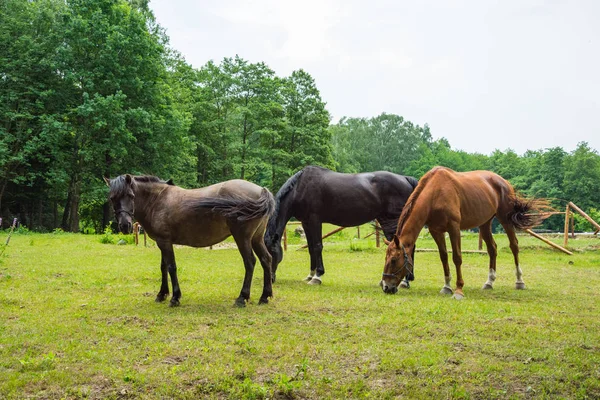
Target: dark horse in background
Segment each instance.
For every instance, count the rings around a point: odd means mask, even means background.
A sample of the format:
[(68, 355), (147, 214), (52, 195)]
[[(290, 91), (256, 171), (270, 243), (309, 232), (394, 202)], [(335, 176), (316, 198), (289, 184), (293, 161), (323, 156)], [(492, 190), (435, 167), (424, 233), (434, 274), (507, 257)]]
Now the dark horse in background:
[(140, 176), (122, 175), (110, 180), (105, 179), (110, 188), (110, 197), (120, 230), (125, 233), (131, 233), (133, 217), (139, 222), (151, 238), (155, 240), (161, 252), (161, 262), (162, 284), (155, 301), (162, 302), (169, 296), (168, 275), (170, 275), (173, 292), (169, 305), (174, 306), (180, 305), (181, 291), (179, 287), (173, 245), (177, 244), (195, 247), (205, 247), (221, 242), (232, 234), (244, 262), (245, 276), (241, 292), (236, 301), (237, 305), (244, 306), (249, 299), (251, 283), (256, 260), (253, 251), (259, 257), (264, 273), (264, 282), (263, 291), (259, 303), (267, 303), (272, 294), (271, 256), (267, 250), (263, 241), (264, 234), (268, 220), (274, 209), (275, 204), (272, 194), (266, 189), (244, 180), (232, 180), (199, 189), (184, 189), (173, 185), (171, 181), (165, 181), (153, 176)]
[(396, 231), (398, 219), (405, 203), (419, 181), (411, 177), (403, 176), (384, 171), (354, 174), (337, 173), (321, 167), (309, 166), (294, 174), (277, 192), (275, 211), (268, 223), (265, 239), (267, 247), (273, 258), (272, 271), (274, 280), (278, 264), (282, 261), (283, 255), (281, 244), (282, 235), (288, 221), (293, 217), (301, 221), (307, 238), (310, 257), (310, 274), (305, 280), (312, 284), (320, 284), (325, 272), (322, 255), (322, 223), (329, 223), (345, 227), (357, 226), (376, 219), (381, 226), (385, 236), (388, 240), (392, 239)]
[(415, 243), (422, 228), (427, 225), (430, 233), (437, 245), (445, 276), (445, 284), (440, 293), (453, 294), (450, 284), (451, 278), (444, 232), (448, 232), (453, 252), (452, 256), (456, 271), (456, 288), (454, 292), (454, 299), (462, 299), (464, 282), (462, 277), (461, 230), (479, 227), (481, 235), (486, 244), (489, 257), (489, 276), (482, 289), (492, 289), (496, 276), (496, 267), (497, 247), (492, 235), (491, 225), (494, 217), (498, 219), (508, 237), (515, 264), (516, 280), (515, 289), (525, 289), (518, 257), (519, 249), (515, 229), (531, 229), (549, 215), (543, 211), (551, 210), (546, 199), (526, 199), (516, 194), (510, 183), (495, 173), (488, 171), (457, 172), (444, 167), (435, 167), (422, 177), (418, 186), (409, 199), (400, 218), (397, 231), (388, 247), (381, 285), (384, 292), (392, 294), (397, 292), (397, 288), (404, 276), (412, 271), (414, 262), (410, 255), (414, 249)]

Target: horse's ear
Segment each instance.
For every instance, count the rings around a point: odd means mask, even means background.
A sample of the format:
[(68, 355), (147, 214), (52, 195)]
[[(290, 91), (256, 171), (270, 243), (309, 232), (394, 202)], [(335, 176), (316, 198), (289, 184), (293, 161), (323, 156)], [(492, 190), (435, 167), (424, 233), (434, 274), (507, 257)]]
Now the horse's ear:
[(126, 182), (128, 185), (131, 184), (133, 178), (132, 177), (130, 174), (126, 174), (125, 177)]
[(400, 246), (399, 237), (396, 235), (394, 235), (393, 238), (393, 240), (396, 246), (397, 247), (399, 248)]
[(108, 187), (110, 187), (110, 182), (109, 178), (107, 178), (103, 176), (103, 179)]
[(168, 179), (166, 182), (167, 185), (175, 185), (172, 179)]

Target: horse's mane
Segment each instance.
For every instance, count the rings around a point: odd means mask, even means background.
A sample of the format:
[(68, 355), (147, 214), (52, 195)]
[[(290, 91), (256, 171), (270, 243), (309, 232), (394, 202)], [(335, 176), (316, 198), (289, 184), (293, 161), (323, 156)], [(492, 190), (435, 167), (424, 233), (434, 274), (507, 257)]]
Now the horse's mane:
[(146, 175), (143, 175), (139, 176), (135, 176), (133, 177), (135, 181), (147, 183), (168, 183), (168, 182), (161, 179), (156, 176)]
[(266, 233), (274, 233), (276, 229), (276, 219), (279, 214), (280, 206), (281, 201), (294, 189), (301, 176), (306, 168), (305, 168), (297, 172), (284, 183), (277, 193), (275, 197), (275, 209), (268, 223)]
[[(405, 223), (412, 211), (413, 205), (417, 200), (424, 188), (431, 179), (438, 171), (447, 169), (444, 167), (435, 167), (427, 172), (420, 180), (416, 182), (417, 184), (414, 190), (408, 199), (399, 218), (397, 230), (395, 235), (399, 235), (402, 230)], [(406, 177), (409, 183), (413, 184), (412, 180), (416, 181), (417, 180), (411, 177)]]
[[(110, 180), (110, 189), (115, 195), (120, 196), (125, 195), (128, 189), (128, 185), (126, 181), (126, 175), (120, 175)], [(174, 185), (173, 184), (172, 180), (165, 181), (156, 176), (148, 175), (142, 175), (138, 176), (131, 176), (133, 184), (138, 183), (162, 183), (170, 185)]]

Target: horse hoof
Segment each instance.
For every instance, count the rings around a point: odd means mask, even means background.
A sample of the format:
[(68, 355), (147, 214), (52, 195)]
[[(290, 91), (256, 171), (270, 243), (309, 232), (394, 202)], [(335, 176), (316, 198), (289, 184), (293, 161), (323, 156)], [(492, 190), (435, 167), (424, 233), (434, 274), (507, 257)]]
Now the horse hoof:
[(456, 300), (460, 300), (464, 299), (465, 296), (462, 294), (460, 293), (456, 293), (451, 297)]
[(517, 282), (515, 286), (516, 289), (518, 290), (522, 290), (526, 289), (525, 283), (523, 282)]
[(268, 304), (269, 301), (268, 298), (260, 298), (258, 305), (259, 303), (259, 305)]
[(492, 290), (493, 288), (493, 286), (491, 284), (487, 283), (485, 283), (482, 288), (484, 290)]
[(449, 295), (453, 294), (452, 288), (444, 287), (440, 290), (440, 294)]
[(171, 299), (169, 306), (172, 307), (176, 307), (180, 305), (180, 301), (177, 299)]
[(410, 287), (410, 283), (409, 285), (408, 281), (402, 280), (399, 286), (399, 287), (405, 289), (409, 289)]
[(234, 306), (239, 307), (241, 308), (246, 307), (246, 302), (243, 298), (239, 298), (234, 302)]
[(167, 295), (163, 295), (159, 294), (159, 296), (158, 294), (155, 300), (155, 302), (163, 302), (167, 299)]
[(310, 275), (308, 276), (307, 277), (303, 279), (303, 281), (310, 282), (313, 278), (314, 277)]
[(314, 277), (307, 283), (310, 285), (320, 285), (322, 282), (320, 278)]

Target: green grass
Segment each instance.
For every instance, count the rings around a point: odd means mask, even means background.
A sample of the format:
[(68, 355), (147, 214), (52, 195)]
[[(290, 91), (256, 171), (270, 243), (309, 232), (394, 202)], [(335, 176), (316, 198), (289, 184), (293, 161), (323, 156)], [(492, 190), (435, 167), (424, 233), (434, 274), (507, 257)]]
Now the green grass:
[[(250, 304), (242, 309), (232, 306), (242, 285), (243, 267), (236, 249), (175, 249), (183, 298), (179, 308), (153, 302), (160, 285), (160, 252), (152, 243), (149, 247), (101, 243), (103, 235), (44, 234), (15, 233), (0, 262), (0, 398), (184, 398), (291, 398), (600, 398), (600, 240), (580, 239), (569, 241), (575, 256), (567, 256), (530, 237), (520, 235), (522, 267), (528, 290), (514, 291), (515, 274), (507, 238), (498, 234), (498, 278), (493, 291), (480, 290), (487, 277), (487, 255), (464, 254), (465, 301), (456, 301), (438, 294), (444, 279), (437, 253), (416, 253), (416, 279), (410, 290), (385, 296), (378, 285), (384, 262), (384, 247), (376, 249), (373, 238), (355, 239), (356, 229), (347, 229), (326, 240), (324, 254), (326, 273), (322, 286), (309, 286), (300, 280), (308, 274), (309, 252), (297, 249), (304, 241), (289, 229), (290, 246), (278, 271), (273, 300), (263, 307), (257, 304), (262, 288), (262, 269), (257, 265)], [(465, 233), (462, 249), (477, 249), (477, 235)], [(418, 248), (435, 248), (432, 239), (425, 234), (417, 243)], [(365, 225), (361, 231), (362, 237), (371, 229)], [(0, 234), (0, 244), (6, 241), (6, 232)]]

